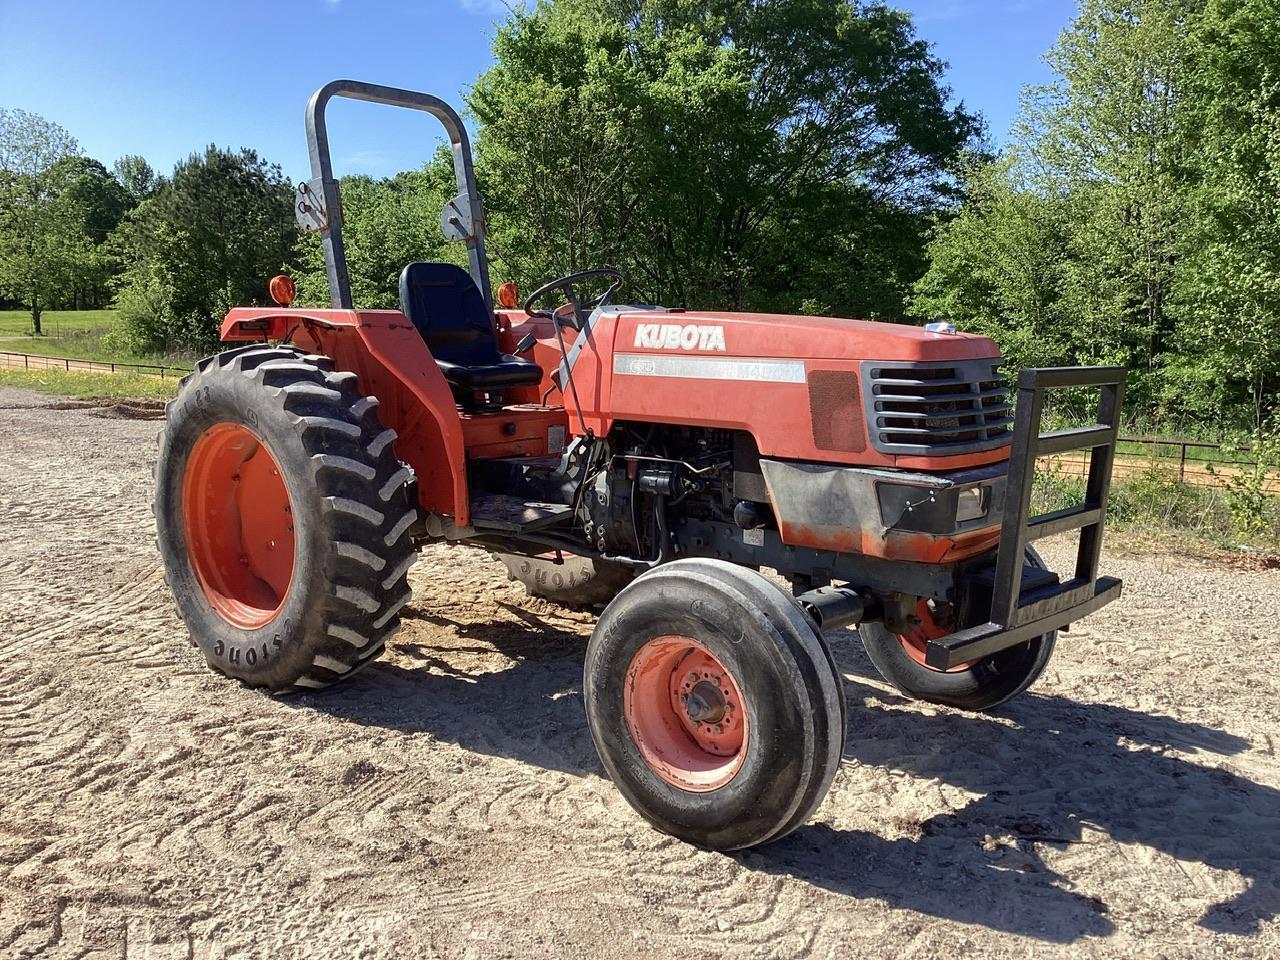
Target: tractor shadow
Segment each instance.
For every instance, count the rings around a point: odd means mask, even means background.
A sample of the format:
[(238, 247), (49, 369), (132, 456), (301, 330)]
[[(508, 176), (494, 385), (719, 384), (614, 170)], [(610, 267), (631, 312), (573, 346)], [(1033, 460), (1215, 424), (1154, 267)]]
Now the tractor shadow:
[(360, 724), (413, 733), (425, 733), (478, 753), (511, 758), (574, 775), (605, 775), (587, 731), (581, 691), (582, 658), (586, 637), (574, 622), (542, 616), (512, 604), (499, 603), (500, 619), (478, 610), (475, 616), (429, 612), (408, 605), (401, 614), (405, 624), (389, 645), (395, 656), (376, 661), (349, 681), (307, 699), (306, 706)]
[[(899, 773), (951, 785), (979, 795), (960, 808), (908, 826), (908, 836), (890, 840), (876, 833), (812, 823), (774, 844), (732, 856), (747, 869), (795, 878), (847, 897), (877, 899), (890, 906), (1063, 944), (1113, 931), (1106, 904), (1051, 867), (1040, 851), (1113, 839), (1241, 875), (1245, 891), (1206, 910), (1198, 923), (1209, 930), (1246, 936), (1280, 913), (1280, 791), (1226, 771), (1168, 754), (1168, 749), (1230, 757), (1250, 747), (1241, 737), (1175, 718), (1033, 692), (987, 716), (920, 707), (863, 680), (877, 676), (851, 631), (830, 637), (846, 683), (849, 710), (844, 769), (836, 789), (857, 790), (862, 777)], [(575, 775), (604, 775), (585, 724), (581, 688), (582, 629), (511, 606), (513, 617), (502, 622), (410, 612), (411, 617), (453, 632), (449, 642), (436, 644), (411, 631), (392, 642), (399, 662), (377, 662), (354, 680), (308, 700), (306, 705), (361, 724), (429, 734), (479, 753), (510, 758)], [(494, 652), (505, 654), (505, 668), (493, 670)]]
[[(790, 875), (840, 893), (866, 896), (869, 888), (890, 904), (1062, 942), (1113, 930), (1104, 901), (1074, 888), (1072, 877), (1055, 872), (1041, 851), (1107, 841), (1146, 846), (1175, 858), (1238, 874), (1247, 886), (1239, 895), (1210, 906), (1197, 921), (1205, 930), (1246, 936), (1280, 913), (1280, 791), (1213, 766), (1203, 766), (1168, 752), (1231, 756), (1251, 748), (1244, 738), (1195, 723), (1104, 704), (1087, 704), (1056, 695), (1028, 694), (986, 716), (916, 706), (905, 698), (860, 680), (877, 674), (852, 636), (836, 638), (835, 651), (847, 681), (846, 789), (857, 789), (860, 766), (954, 786), (981, 795), (956, 810), (913, 825), (915, 836), (891, 841), (813, 823), (760, 852), (767, 871)], [(1180, 872), (1176, 865), (1159, 863), (1133, 871)]]

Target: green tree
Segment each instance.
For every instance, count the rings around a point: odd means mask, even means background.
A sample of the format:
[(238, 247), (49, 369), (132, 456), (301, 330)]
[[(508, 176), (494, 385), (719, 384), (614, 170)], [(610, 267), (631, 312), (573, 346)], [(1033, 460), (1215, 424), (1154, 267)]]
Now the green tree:
[(89, 240), (89, 245), (80, 244), (82, 255), (75, 265), (72, 285), (59, 300), (60, 304), (81, 308), (97, 308), (110, 301), (109, 282), (117, 271), (117, 264), (104, 242), (116, 228), (132, 204), (129, 196), (120, 184), (99, 161), (87, 157), (73, 156), (64, 158), (54, 165), (50, 175), (55, 190), (73, 228)]
[(1186, 96), (1190, 27), (1196, 20), (1199, 0), (1083, 0), (1079, 14), (1046, 58), (1058, 76), (1054, 83), (1027, 91), (1014, 143), (991, 169), (973, 171), (967, 205), (957, 218), (938, 227), (930, 248), (931, 268), (916, 286), (912, 309), (917, 315), (942, 315), (991, 333), (1020, 361), (1043, 363), (1104, 362), (1126, 364), (1132, 371), (1129, 394), (1135, 405), (1151, 413), (1168, 412), (1173, 392), (1165, 389), (1181, 316), (1172, 303), (1188, 206), (1184, 181), (1187, 147), (1181, 117)]
[(278, 166), (268, 163), (250, 149), (231, 151), (212, 146), (177, 166), (172, 176), (127, 216), (115, 235), (115, 245), (125, 265), (123, 298), (133, 286), (146, 285), (148, 295), (129, 298), (134, 303), (164, 302), (168, 319), (123, 317), (129, 346), (134, 349), (201, 348), (216, 344), (218, 325), (230, 305), (267, 301), (267, 282), (292, 260), (297, 233), (293, 212), (293, 192)]
[(66, 130), (38, 115), (21, 110), (0, 110), (0, 294), (16, 299), (31, 311), (33, 333), (42, 334), (41, 316), (44, 309), (63, 294), (92, 249), (92, 242), (84, 232), (82, 212), (65, 196), (56, 172), (61, 161), (78, 156), (79, 146)]
[(612, 261), (627, 272), (632, 297), (690, 306), (798, 308), (805, 300), (841, 312), (899, 317), (905, 286), (920, 273), (926, 215), (947, 200), (952, 184), (947, 168), (978, 133), (977, 120), (962, 109), (948, 106), (941, 65), (914, 32), (908, 15), (876, 4), (831, 0), (766, 3), (737, 0), (542, 0), (533, 11), (517, 13), (499, 29), (494, 46), (496, 65), (479, 78), (468, 101), (479, 121), (478, 166), (490, 216), (492, 247), (501, 276), (530, 284), (577, 269)]
[(1211, 0), (1191, 34), (1193, 55), (1183, 127), (1188, 141), (1186, 157), (1190, 186), (1188, 229), (1182, 243), (1183, 262), (1175, 288), (1184, 319), (1179, 346), (1184, 359), (1177, 368), (1184, 383), (1208, 398), (1206, 416), (1243, 399), (1255, 425), (1262, 425), (1280, 390), (1280, 18), (1273, 0)]
[(151, 196), (158, 187), (160, 182), (151, 166), (141, 155), (124, 155), (115, 162), (113, 169), (116, 178), (135, 206)]
[(1008, 155), (992, 163), (973, 162), (965, 172), (966, 202), (960, 214), (938, 225), (931, 245), (929, 270), (917, 283), (908, 309), (923, 320), (949, 319), (957, 322), (967, 331), (985, 334), (998, 340), (1013, 366), (1051, 365), (1072, 360), (1071, 328), (1062, 299), (1063, 272), (1067, 257), (1067, 203), (1027, 179), (1027, 168)]
[(52, 180), (59, 195), (82, 213), (84, 230), (95, 244), (101, 244), (119, 224), (132, 205), (130, 196), (112, 174), (98, 160), (81, 156), (69, 156), (58, 161), (50, 171)]
[(1046, 58), (1060, 78), (1056, 84), (1030, 92), (1022, 134), (1055, 189), (1069, 196), (1071, 222), (1063, 289), (1070, 321), (1078, 331), (1075, 354), (1079, 359), (1126, 363), (1140, 375), (1130, 383), (1135, 398), (1149, 403), (1157, 392), (1158, 360), (1168, 347), (1176, 319), (1168, 307), (1176, 264), (1177, 231), (1184, 215), (1185, 195), (1178, 183), (1185, 148), (1178, 127), (1178, 111), (1183, 97), (1187, 30), (1201, 0), (1085, 0), (1075, 21)]

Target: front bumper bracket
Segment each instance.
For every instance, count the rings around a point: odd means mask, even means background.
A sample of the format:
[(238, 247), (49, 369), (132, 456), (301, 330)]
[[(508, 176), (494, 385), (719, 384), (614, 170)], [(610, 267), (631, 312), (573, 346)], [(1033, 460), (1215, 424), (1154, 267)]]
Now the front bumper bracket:
[[(944, 671), (1063, 627), (1119, 597), (1121, 580), (1097, 576), (1126, 373), (1123, 367), (1028, 368), (1020, 373), (1000, 544), (992, 577), (990, 614), (987, 621), (927, 642), (926, 665)], [(1074, 449), (1091, 451), (1083, 505), (1036, 516), (1028, 516), (1037, 458)], [(1064, 582), (1031, 584), (1024, 581), (1024, 556), (1028, 542), (1075, 529), (1080, 531), (1075, 574)], [(1095, 423), (1042, 434), (1040, 426), (1047, 390), (1068, 388), (1099, 388)]]

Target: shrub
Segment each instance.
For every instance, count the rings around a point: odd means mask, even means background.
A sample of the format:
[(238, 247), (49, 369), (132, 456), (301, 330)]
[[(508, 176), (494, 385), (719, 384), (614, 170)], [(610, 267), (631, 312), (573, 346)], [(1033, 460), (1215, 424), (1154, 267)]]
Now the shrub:
[(107, 337), (105, 345), (128, 354), (139, 355), (164, 351), (174, 344), (183, 341), (182, 324), (173, 310), (174, 294), (172, 285), (159, 270), (150, 270), (133, 275), (117, 296), (118, 316), (116, 330)]
[(1213, 475), (1222, 475), (1225, 483), (1224, 497), (1237, 533), (1246, 539), (1252, 537), (1271, 538), (1280, 544), (1280, 503), (1267, 493), (1269, 482), (1280, 473), (1280, 418), (1274, 418), (1254, 431), (1247, 447), (1239, 443), (1223, 444), (1223, 451), (1231, 453), (1249, 452), (1254, 463), (1228, 471), (1209, 464), (1206, 469)]
[[(1110, 492), (1107, 521), (1112, 527), (1151, 532), (1181, 532), (1225, 547), (1243, 544), (1270, 550), (1280, 550), (1280, 498), (1265, 493), (1263, 470), (1230, 476), (1224, 489), (1180, 482), (1175, 469), (1155, 462), (1136, 475), (1114, 477)], [(1086, 479), (1078, 475), (1065, 473), (1059, 463), (1037, 471), (1033, 486), (1030, 510), (1033, 515), (1074, 507), (1084, 502)]]

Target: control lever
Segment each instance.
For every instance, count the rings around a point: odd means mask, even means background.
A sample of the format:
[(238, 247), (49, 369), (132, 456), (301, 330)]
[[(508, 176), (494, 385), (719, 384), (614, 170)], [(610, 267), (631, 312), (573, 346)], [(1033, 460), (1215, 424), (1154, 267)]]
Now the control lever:
[(537, 340), (536, 336), (532, 333), (528, 333), (518, 342), (515, 348), (515, 354), (521, 354), (525, 353), (529, 350), (536, 344)]

